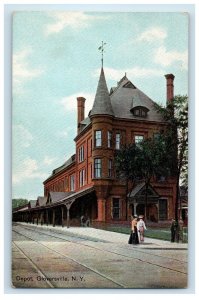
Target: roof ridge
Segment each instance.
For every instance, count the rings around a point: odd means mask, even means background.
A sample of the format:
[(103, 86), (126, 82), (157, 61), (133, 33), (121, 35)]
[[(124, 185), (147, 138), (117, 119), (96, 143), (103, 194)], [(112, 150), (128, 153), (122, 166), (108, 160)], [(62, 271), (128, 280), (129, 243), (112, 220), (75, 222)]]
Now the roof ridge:
[[(115, 87), (114, 88), (111, 94), (109, 95), (112, 96), (118, 89), (119, 88), (120, 88), (123, 81), (127, 80), (125, 84), (128, 82), (129, 82), (134, 86), (135, 86), (136, 90), (138, 88), (134, 85), (131, 80), (128, 79), (126, 75), (121, 78), (123, 79), (121, 79), (117, 82), (117, 86)], [(112, 86), (111, 89), (113, 88)]]

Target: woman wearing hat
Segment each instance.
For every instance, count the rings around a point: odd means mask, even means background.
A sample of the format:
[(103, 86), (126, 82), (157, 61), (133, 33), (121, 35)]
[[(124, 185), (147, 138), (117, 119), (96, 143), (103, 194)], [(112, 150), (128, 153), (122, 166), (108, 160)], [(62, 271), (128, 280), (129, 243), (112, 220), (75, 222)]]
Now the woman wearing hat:
[(139, 242), (144, 242), (144, 231), (147, 229), (144, 221), (143, 220), (143, 216), (141, 216), (143, 215), (139, 216), (139, 221), (137, 223), (137, 227)]
[(129, 240), (129, 242), (127, 243), (132, 244), (139, 244), (138, 234), (137, 227), (137, 216), (135, 216), (132, 218), (131, 225), (131, 234)]

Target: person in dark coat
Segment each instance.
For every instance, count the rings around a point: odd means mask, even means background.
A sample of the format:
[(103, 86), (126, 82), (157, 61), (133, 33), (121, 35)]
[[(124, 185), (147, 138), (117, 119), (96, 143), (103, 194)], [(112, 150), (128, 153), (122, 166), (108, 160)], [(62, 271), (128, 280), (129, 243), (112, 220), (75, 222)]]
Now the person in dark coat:
[(178, 225), (175, 219), (172, 219), (171, 228), (170, 226), (171, 234), (171, 242), (175, 242), (177, 230), (178, 229)]
[(132, 219), (131, 224), (131, 232), (128, 243), (131, 244), (139, 244), (139, 241), (137, 229), (137, 221), (138, 221), (137, 217), (134, 216)]

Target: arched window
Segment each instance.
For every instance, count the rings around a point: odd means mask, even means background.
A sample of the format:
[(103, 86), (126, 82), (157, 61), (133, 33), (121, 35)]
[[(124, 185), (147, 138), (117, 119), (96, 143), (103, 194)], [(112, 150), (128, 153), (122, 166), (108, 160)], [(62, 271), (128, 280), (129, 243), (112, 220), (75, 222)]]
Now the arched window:
[(137, 106), (135, 107), (134, 107), (130, 110), (134, 116), (139, 117), (146, 118), (147, 116), (147, 114), (149, 110), (147, 107), (143, 106)]

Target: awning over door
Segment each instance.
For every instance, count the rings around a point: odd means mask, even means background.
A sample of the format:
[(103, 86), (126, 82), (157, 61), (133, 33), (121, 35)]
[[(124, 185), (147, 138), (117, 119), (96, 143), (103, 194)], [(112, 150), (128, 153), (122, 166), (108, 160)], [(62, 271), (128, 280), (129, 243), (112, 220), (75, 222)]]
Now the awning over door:
[[(130, 204), (136, 203), (143, 204), (145, 203), (145, 199), (146, 187), (144, 182), (140, 182), (142, 183), (137, 184), (128, 195), (129, 203)], [(151, 185), (149, 185), (147, 191), (147, 200), (148, 204), (150, 204), (154, 203), (154, 204), (158, 203), (159, 195)]]

